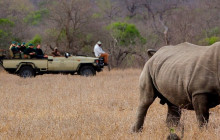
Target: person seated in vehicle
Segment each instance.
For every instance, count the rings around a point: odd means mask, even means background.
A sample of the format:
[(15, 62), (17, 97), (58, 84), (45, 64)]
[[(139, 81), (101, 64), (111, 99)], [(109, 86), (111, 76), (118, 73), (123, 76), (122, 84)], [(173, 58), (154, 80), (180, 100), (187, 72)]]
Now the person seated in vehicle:
[(47, 58), (49, 56), (45, 55), (44, 54), (41, 48), (40, 44), (38, 44), (35, 51), (36, 51), (36, 58), (42, 59), (43, 58)]
[[(28, 58), (30, 57), (31, 58), (36, 58), (36, 54), (33, 44), (29, 44), (29, 47), (25, 50), (24, 54), (24, 58)], [(28, 56), (29, 56), (29, 57), (28, 57)]]
[(21, 51), (20, 51), (18, 46), (16, 46), (16, 42), (13, 42), (11, 46), (11, 47), (10, 51), (11, 49), (13, 56), (12, 54), (12, 58), (19, 58), (17, 59), (21, 58)]
[(17, 46), (16, 46), (19, 51), (21, 52), (21, 44), (19, 43), (17, 43)]
[(14, 57), (13, 53), (11, 49), (13, 46), (16, 46), (16, 42), (14, 41), (13, 40), (9, 48), (9, 53), (12, 59)]
[(14, 41), (13, 40), (9, 48), (11, 50), (12, 47), (15, 46), (16, 46), (16, 42)]
[(26, 44), (24, 41), (21, 45), (21, 49), (20, 47), (21, 52), (23, 52), (23, 54), (26, 49), (25, 43)]
[(109, 54), (103, 51), (102, 47), (101, 49), (102, 44), (101, 41), (98, 41), (96, 45), (94, 47), (94, 52), (96, 57), (103, 57), (104, 59), (105, 66), (106, 65), (108, 65), (108, 60)]
[(57, 56), (61, 56), (60, 52), (59, 52), (57, 47), (55, 47), (53, 53), (52, 51), (52, 56), (56, 57)]

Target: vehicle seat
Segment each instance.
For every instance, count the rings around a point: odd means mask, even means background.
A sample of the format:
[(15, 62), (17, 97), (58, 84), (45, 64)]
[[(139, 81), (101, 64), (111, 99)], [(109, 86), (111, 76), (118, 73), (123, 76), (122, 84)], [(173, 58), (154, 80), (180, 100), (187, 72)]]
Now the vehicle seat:
[(12, 47), (11, 45), (9, 48), (9, 54), (12, 59), (14, 56), (14, 55), (11, 49)]
[(18, 54), (13, 54), (13, 58), (17, 59), (21, 58), (21, 54), (16, 53)]

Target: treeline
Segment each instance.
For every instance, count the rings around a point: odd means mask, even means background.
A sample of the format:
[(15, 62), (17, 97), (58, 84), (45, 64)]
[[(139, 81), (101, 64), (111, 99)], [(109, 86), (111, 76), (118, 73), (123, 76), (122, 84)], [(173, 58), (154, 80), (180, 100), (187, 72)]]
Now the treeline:
[(220, 40), (220, 0), (117, 0), (30, 0), (0, 0), (0, 49), (7, 49), (12, 41), (23, 42), (37, 44), (41, 44), (46, 53), (50, 53), (51, 48), (57, 47), (62, 52), (69, 52), (73, 54), (81, 54), (93, 56), (93, 48), (95, 44), (99, 40), (103, 42), (104, 50), (111, 55), (110, 60), (112, 67), (142, 67), (147, 59), (146, 50), (150, 48), (159, 48), (165, 45), (181, 43), (185, 41), (200, 45), (209, 45)]

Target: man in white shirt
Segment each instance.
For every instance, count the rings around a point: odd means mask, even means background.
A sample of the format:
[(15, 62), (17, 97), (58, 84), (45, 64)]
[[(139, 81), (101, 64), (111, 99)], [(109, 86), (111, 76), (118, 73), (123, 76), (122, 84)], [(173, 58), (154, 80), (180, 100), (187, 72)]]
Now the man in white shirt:
[(99, 40), (96, 45), (94, 47), (94, 52), (96, 57), (104, 57), (104, 62), (107, 66), (108, 62), (108, 58), (109, 54), (103, 51), (101, 47), (102, 45), (102, 44)]

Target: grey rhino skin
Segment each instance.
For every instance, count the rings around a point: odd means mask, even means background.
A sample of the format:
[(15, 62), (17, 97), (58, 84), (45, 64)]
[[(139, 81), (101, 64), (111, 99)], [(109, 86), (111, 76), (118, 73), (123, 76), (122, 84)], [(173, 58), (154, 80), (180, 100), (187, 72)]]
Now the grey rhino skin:
[(209, 116), (209, 108), (217, 106), (220, 102), (220, 85), (219, 81), (220, 77), (220, 41), (210, 46), (199, 46), (188, 43), (184, 43), (174, 46), (167, 46), (163, 47), (156, 52), (146, 63), (140, 77), (140, 98), (136, 122), (132, 128), (133, 132), (137, 132), (141, 130), (143, 126), (144, 121), (147, 111), (149, 107), (154, 101), (157, 96), (161, 99), (161, 104), (168, 104), (168, 110), (166, 122), (167, 122), (168, 126), (178, 124), (181, 116), (181, 109), (195, 110), (197, 119), (201, 127), (208, 122)]

